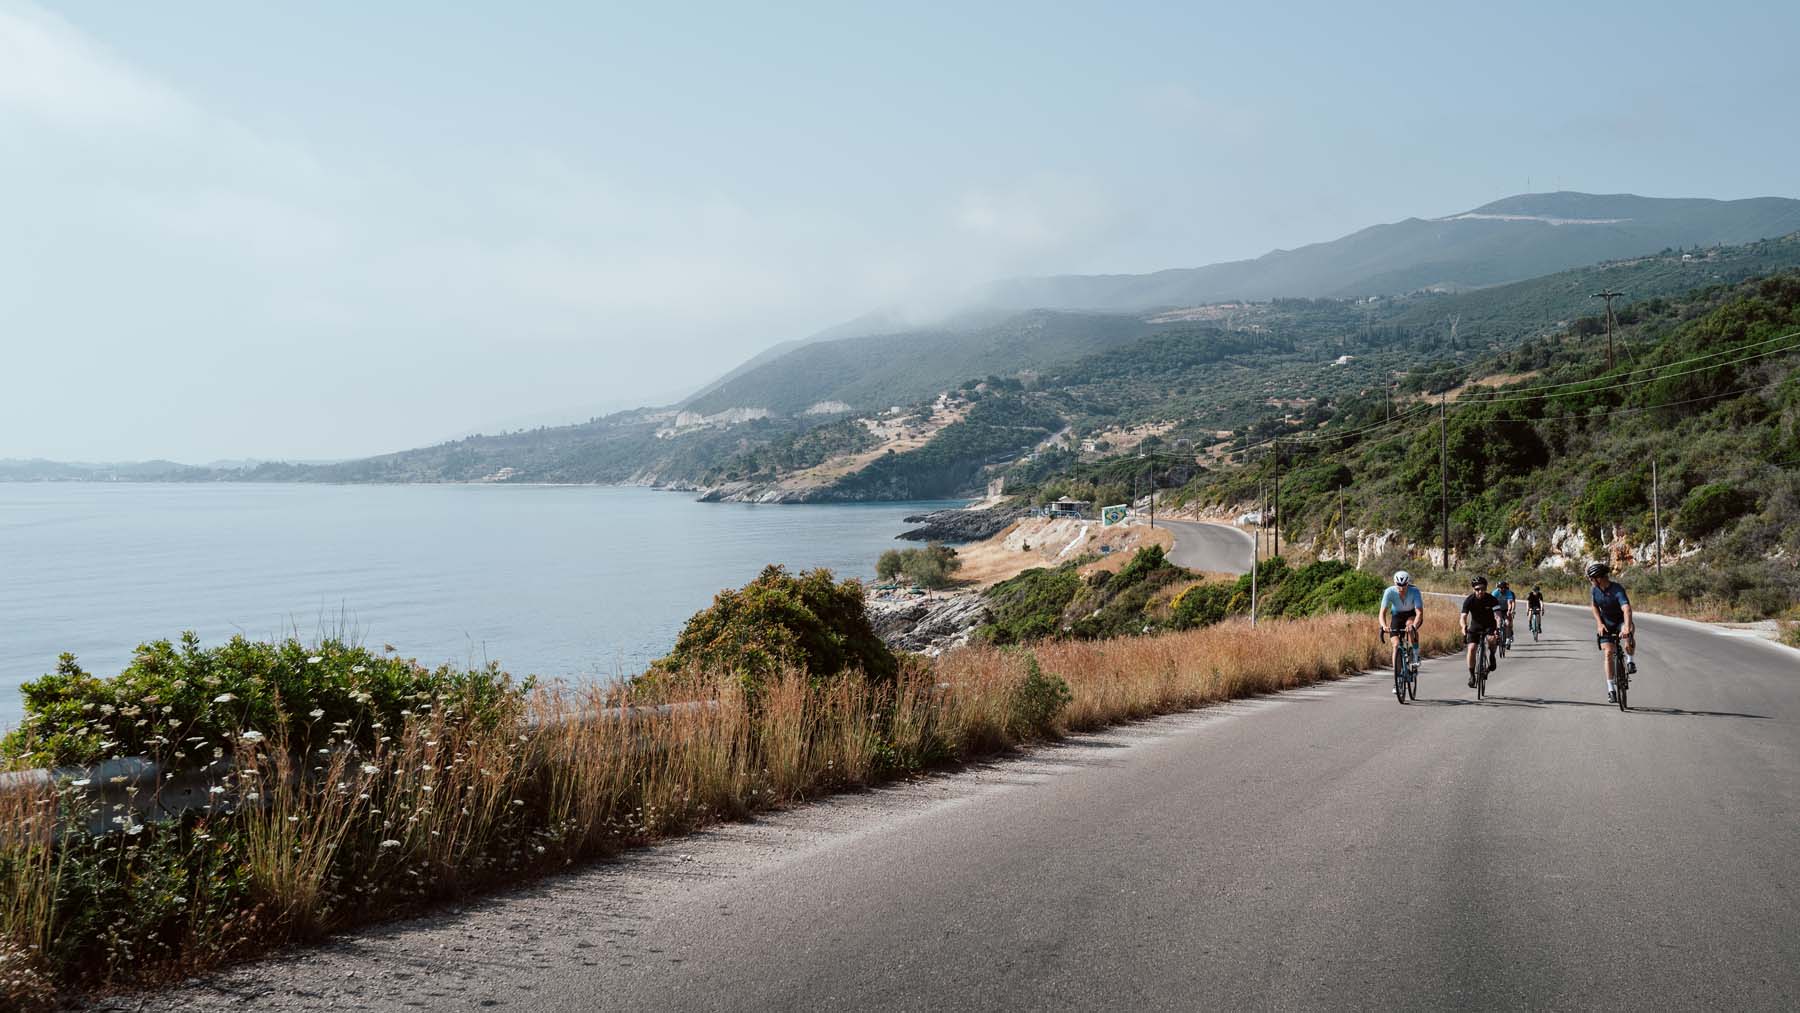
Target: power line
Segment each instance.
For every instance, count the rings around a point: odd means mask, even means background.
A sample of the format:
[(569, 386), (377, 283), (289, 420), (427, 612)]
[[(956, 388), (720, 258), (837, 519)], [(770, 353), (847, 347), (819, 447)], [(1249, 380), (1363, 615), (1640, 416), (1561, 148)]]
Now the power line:
[[(1800, 330), (1786, 334), (1674, 362), (1641, 368), (1614, 375), (1620, 378), (1669, 368), (1689, 365), (1720, 356), (1732, 354), (1776, 342), (1800, 337)], [(1576, 387), (1599, 382), (1608, 377), (1596, 377), (1587, 379), (1540, 386), (1526, 389), (1530, 392), (1543, 392), (1569, 387)], [(1506, 392), (1496, 391), (1490, 394), (1478, 394), (1459, 397), (1459, 403), (1480, 403), (1497, 397)]]
[(1638, 386), (1662, 380), (1721, 368), (1741, 363), (1800, 350), (1800, 341), (1790, 346), (1767, 350), (1735, 359), (1672, 373), (1663, 373), (1640, 379), (1581, 390), (1556, 393), (1534, 393), (1503, 397), (1497, 396), (1466, 400), (1461, 398), (1456, 404), (1490, 404), (1542, 400), (1555, 397), (1604, 392)]
[(1485, 422), (1533, 424), (1543, 422), (1581, 420), (1639, 413), (1664, 408), (1675, 407), (1712, 400), (1716, 400), (1775, 388), (1785, 383), (1785, 379), (1761, 385), (1676, 401), (1597, 412), (1539, 417), (1501, 417), (1481, 420)]

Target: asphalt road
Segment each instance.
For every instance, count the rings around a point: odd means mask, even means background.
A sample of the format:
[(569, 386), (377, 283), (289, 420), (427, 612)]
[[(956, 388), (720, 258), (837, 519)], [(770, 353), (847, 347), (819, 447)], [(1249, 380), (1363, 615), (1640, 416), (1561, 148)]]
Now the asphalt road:
[(1169, 555), (1170, 560), (1178, 565), (1196, 570), (1225, 573), (1247, 573), (1254, 540), (1249, 534), (1228, 525), (1200, 522), (1159, 519), (1157, 523), (1168, 527), (1175, 536), (1175, 544)]
[[(1631, 713), (1607, 706), (1590, 624), (1577, 609), (1552, 607), (1545, 641), (1522, 644), (1494, 675), (1487, 702), (1474, 702), (1458, 657), (1426, 662), (1417, 704), (1398, 705), (1383, 674), (1120, 728), (961, 774), (835, 800), (672, 844), (462, 910), (387, 927), (163, 995), (146, 1009), (331, 1008), (733, 1010), (1796, 1008), (1800, 988), (1800, 653), (1671, 619), (1643, 618)], [(1449, 609), (1433, 601), (1426, 621), (1449, 622)]]

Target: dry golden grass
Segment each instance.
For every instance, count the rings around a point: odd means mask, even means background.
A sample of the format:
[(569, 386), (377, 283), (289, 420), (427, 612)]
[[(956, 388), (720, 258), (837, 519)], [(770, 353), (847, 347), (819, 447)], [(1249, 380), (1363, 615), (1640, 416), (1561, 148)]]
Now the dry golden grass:
[[(0, 796), (0, 1001), (21, 1008), (56, 980), (77, 987), (150, 981), (391, 914), (408, 905), (477, 890), (700, 827), (944, 764), (987, 756), (1048, 737), (1339, 677), (1387, 662), (1370, 618), (1342, 615), (1259, 625), (1235, 622), (1197, 631), (1097, 642), (1045, 642), (1029, 650), (976, 647), (948, 653), (929, 666), (913, 661), (889, 686), (852, 678), (815, 681), (793, 671), (766, 680), (751, 693), (734, 677), (700, 673), (662, 683), (622, 713), (604, 711), (624, 694), (556, 689), (538, 690), (500, 718), (464, 715), (455, 700), (426, 701), (372, 751), (356, 750), (357, 729), (337, 726), (328, 747), (300, 757), (278, 742), (240, 738), (221, 782), (220, 811), (184, 828), (149, 826), (137, 840), (163, 864), (147, 865), (136, 844), (117, 851), (122, 876), (170, 875), (195, 914), (181, 926), (126, 911), (100, 913), (108, 939), (105, 966), (59, 966), (44, 959), (55, 935), (80, 922), (55, 908), (73, 837), (59, 846), (49, 838), (56, 807), (82, 804), (87, 788), (77, 785)], [(237, 892), (211, 895), (208, 876), (245, 884)], [(1044, 712), (1042, 701), (1063, 699), (1055, 677), (1067, 684), (1067, 706)], [(1451, 635), (1427, 637), (1427, 651), (1452, 649)]]

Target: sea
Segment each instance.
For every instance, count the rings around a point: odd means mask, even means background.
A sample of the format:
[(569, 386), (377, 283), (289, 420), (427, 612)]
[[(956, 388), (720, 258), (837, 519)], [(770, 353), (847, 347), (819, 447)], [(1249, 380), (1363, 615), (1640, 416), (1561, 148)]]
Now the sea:
[(770, 563), (868, 578), (880, 552), (895, 545), (906, 515), (960, 504), (953, 502), (799, 505), (701, 504), (685, 493), (608, 486), (57, 483), (0, 483), (0, 729), (22, 717), (19, 685), (53, 669), (64, 651), (94, 675), (114, 675), (129, 663), (136, 645), (194, 630), (206, 645), (240, 634), (253, 638), (341, 636), (427, 662), (475, 665), (492, 660), (516, 674), (579, 681), (627, 678), (670, 649), (684, 622), (723, 588), (743, 585)]

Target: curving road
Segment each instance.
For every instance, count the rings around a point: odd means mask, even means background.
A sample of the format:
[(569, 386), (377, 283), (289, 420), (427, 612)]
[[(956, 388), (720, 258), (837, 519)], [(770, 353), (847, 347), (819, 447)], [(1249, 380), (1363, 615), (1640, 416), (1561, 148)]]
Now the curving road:
[[(1794, 1008), (1800, 1004), (1800, 652), (1674, 620), (1644, 617), (1632, 713), (1606, 706), (1590, 626), (1577, 609), (1552, 607), (1545, 642), (1523, 645), (1500, 666), (1485, 703), (1474, 702), (1456, 657), (1426, 662), (1417, 704), (1399, 706), (1382, 674), (1134, 725), (961, 774), (837, 800), (701, 835), (466, 909), (369, 932), (160, 996), (148, 1009), (330, 1008), (551, 1010), (1465, 1008)], [(1427, 622), (1450, 621), (1448, 606), (1431, 602)]]
[(1158, 519), (1159, 526), (1166, 526), (1174, 534), (1175, 543), (1168, 557), (1174, 563), (1194, 570), (1223, 573), (1244, 573), (1248, 571), (1254, 541), (1250, 534), (1226, 524), (1172, 520)]

